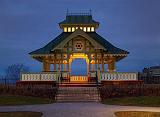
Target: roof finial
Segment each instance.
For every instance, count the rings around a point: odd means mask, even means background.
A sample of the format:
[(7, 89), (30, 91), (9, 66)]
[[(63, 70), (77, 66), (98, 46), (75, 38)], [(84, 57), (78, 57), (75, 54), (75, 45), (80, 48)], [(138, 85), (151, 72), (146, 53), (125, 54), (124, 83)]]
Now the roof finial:
[(69, 12), (67, 8), (67, 14), (66, 14), (68, 17)]
[(91, 16), (92, 14), (92, 12), (90, 8), (89, 13)]

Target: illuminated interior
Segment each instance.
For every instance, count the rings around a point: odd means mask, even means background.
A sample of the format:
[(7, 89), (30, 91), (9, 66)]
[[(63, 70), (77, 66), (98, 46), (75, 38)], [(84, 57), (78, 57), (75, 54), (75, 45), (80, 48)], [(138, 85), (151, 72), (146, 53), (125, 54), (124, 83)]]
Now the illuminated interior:
[(69, 63), (71, 63), (74, 59), (79, 58), (85, 59), (87, 64), (89, 64), (89, 62), (88, 55), (87, 55), (83, 53), (75, 53), (71, 55), (70, 56)]
[(83, 29), (84, 33), (85, 32), (87, 31), (85, 26)]
[(64, 32), (67, 32), (67, 27), (64, 27)]
[(75, 30), (75, 27), (72, 27), (72, 32), (76, 31)]
[(87, 26), (87, 32), (90, 32), (91, 31), (89, 26), (88, 28)]
[(68, 27), (68, 32), (71, 32), (71, 27)]
[(84, 27), (80, 26), (82, 27), (63, 27), (63, 31), (66, 32), (73, 32), (78, 29), (80, 29), (84, 31), (85, 32), (95, 32), (95, 27)]
[(93, 27), (91, 27), (91, 32), (94, 32), (95, 30), (95, 28)]

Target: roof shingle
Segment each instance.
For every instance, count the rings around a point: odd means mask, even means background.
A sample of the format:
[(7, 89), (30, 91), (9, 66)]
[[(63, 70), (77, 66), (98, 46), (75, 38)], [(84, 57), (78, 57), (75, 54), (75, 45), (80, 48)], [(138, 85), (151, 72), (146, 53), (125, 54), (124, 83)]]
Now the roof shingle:
[[(108, 54), (128, 54), (130, 53), (126, 51), (118, 48), (114, 46), (109, 42), (105, 39), (95, 32), (86, 32), (90, 37), (94, 39), (94, 40), (105, 48), (106, 48)], [(62, 32), (62, 33), (46, 45), (43, 47), (34, 51), (29, 53), (29, 54), (33, 55), (40, 54), (51, 54), (51, 50), (59, 44), (64, 40), (71, 34), (73, 33), (71, 32)]]

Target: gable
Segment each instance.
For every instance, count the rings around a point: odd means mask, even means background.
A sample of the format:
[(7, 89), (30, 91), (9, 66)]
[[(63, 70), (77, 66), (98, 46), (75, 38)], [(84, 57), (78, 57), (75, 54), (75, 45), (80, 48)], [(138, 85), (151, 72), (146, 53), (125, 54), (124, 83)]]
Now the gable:
[[(106, 48), (105, 48), (98, 43), (96, 43), (98, 42), (93, 39), (86, 33), (81, 30), (76, 30), (76, 31), (66, 38), (58, 45), (54, 48), (51, 50), (54, 51), (56, 49), (63, 49), (63, 48), (68, 42), (72, 40), (75, 41), (77, 40), (78, 42), (78, 40), (82, 42), (84, 42), (84, 40), (88, 40), (89, 43), (94, 46), (94, 49), (101, 49), (106, 50)], [(74, 46), (74, 45), (75, 44), (71, 45)]]

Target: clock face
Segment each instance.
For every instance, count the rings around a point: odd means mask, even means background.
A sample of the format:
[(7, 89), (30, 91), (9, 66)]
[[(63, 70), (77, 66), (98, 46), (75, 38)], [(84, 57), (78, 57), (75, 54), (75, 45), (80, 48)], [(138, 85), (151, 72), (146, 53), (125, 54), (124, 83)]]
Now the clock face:
[(84, 45), (82, 41), (76, 41), (74, 45), (75, 50), (78, 51), (82, 51), (84, 47)]

